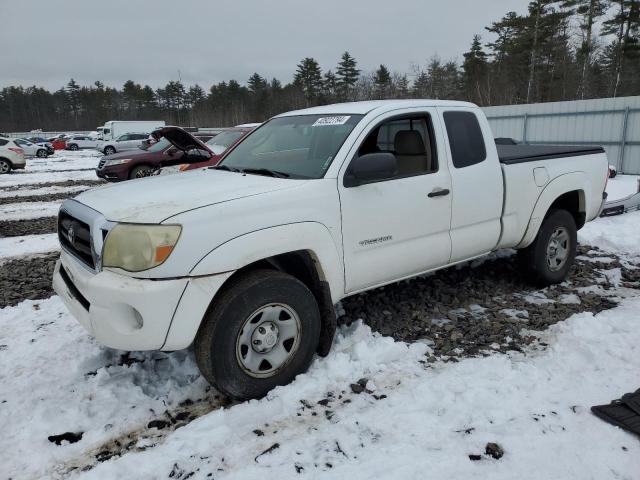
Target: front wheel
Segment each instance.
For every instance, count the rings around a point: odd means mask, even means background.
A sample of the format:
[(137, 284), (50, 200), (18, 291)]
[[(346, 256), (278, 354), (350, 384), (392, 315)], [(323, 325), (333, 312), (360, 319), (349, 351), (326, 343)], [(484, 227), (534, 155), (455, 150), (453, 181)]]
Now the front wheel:
[(292, 276), (276, 270), (256, 270), (237, 277), (221, 292), (205, 317), (195, 340), (196, 361), (203, 376), (222, 393), (239, 400), (263, 397), (276, 386), (290, 383), (297, 375), (306, 371), (311, 363), (319, 341), (321, 322), (320, 312), (314, 296), (304, 284)]
[(11, 163), (4, 159), (0, 159), (0, 174), (8, 174), (11, 170)]
[(133, 168), (130, 173), (129, 178), (131, 179), (142, 178), (150, 176), (153, 172), (153, 169), (150, 167), (145, 165), (141, 165)]
[(38, 158), (43, 158), (47, 157), (48, 153), (47, 150), (43, 149), (39, 149), (36, 154)]
[(574, 262), (577, 248), (577, 227), (573, 216), (567, 210), (551, 210), (543, 222), (534, 242), (528, 247), (519, 252), (526, 275), (535, 285), (546, 286), (559, 283), (565, 280)]
[(104, 150), (104, 154), (107, 155), (111, 155), (115, 153), (117, 153), (116, 152), (115, 148), (111, 146), (107, 146)]
[(77, 151), (79, 148), (80, 147), (76, 144), (71, 144), (69, 147), (70, 150), (73, 151)]

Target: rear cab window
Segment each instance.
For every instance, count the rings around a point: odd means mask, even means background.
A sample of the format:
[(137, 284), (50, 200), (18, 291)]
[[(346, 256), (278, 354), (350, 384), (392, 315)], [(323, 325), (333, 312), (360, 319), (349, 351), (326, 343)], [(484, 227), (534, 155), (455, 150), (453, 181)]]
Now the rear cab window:
[(477, 117), (474, 113), (466, 111), (445, 111), (443, 115), (451, 152), (453, 164), (455, 168), (465, 168), (483, 162), (487, 157), (484, 137)]

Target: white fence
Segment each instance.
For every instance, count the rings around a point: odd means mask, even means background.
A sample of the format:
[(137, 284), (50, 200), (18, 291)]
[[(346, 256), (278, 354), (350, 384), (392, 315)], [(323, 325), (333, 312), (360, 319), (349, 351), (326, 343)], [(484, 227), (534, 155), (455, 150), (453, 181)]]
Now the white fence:
[(553, 144), (602, 145), (607, 152), (610, 164), (615, 165), (620, 173), (640, 174), (640, 96), (522, 105), (488, 107), (483, 109), (488, 118), (496, 137), (509, 137), (528, 144)]

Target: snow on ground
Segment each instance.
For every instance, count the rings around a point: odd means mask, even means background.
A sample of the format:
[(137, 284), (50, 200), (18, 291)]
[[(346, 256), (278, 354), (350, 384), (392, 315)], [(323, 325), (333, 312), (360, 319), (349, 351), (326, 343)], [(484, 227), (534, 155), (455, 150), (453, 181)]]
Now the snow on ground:
[(0, 237), (0, 262), (8, 258), (24, 256), (33, 254), (50, 252), (60, 250), (58, 239), (56, 232), (51, 234), (18, 236), (16, 237)]
[(18, 171), (5, 175), (0, 175), (0, 189), (7, 190), (13, 190), (30, 184), (34, 184), (52, 182), (61, 182), (69, 180), (79, 181), (82, 180), (99, 180), (94, 170), (53, 171), (49, 172), (39, 172), (29, 173), (28, 169), (23, 172)]
[(31, 219), (54, 216), (57, 216), (60, 205), (62, 200), (58, 201), (50, 202), (34, 202), (12, 203), (0, 205), (0, 219), (5, 220), (10, 220)]
[(618, 175), (614, 178), (608, 180), (607, 190), (608, 196), (608, 201), (617, 200), (628, 196), (638, 192), (638, 180), (640, 180), (640, 176), (636, 175)]
[(27, 164), (26, 171), (31, 172), (37, 172), (57, 170), (82, 169), (96, 169), (99, 159), (103, 154), (95, 150), (86, 150), (72, 151), (58, 150), (51, 156), (45, 159), (37, 158), (27, 159)]
[[(638, 291), (629, 291), (619, 307), (594, 315), (587, 313), (576, 315), (541, 334), (547, 349), (464, 360), (458, 363), (425, 363), (426, 343), (407, 344), (379, 335), (360, 323), (341, 329), (328, 358), (316, 360), (310, 370), (289, 386), (277, 388), (265, 399), (219, 408), (220, 402), (199, 375), (191, 352), (126, 354), (99, 346), (68, 313), (57, 296), (41, 301), (26, 301), (0, 310), (0, 478), (172, 478), (178, 480), (189, 478), (320, 478), (426, 478), (469, 479), (556, 478), (635, 479), (640, 471), (640, 444), (636, 438), (595, 418), (588, 409), (640, 387), (640, 335), (637, 313), (640, 308)], [(0, 176), (0, 196), (56, 194), (55, 187), (37, 187), (38, 183), (96, 178), (94, 171), (98, 152), (58, 152), (50, 159), (30, 161), (26, 172)], [(640, 212), (591, 221), (578, 235), (581, 242), (640, 258)], [(0, 264), (8, 258), (59, 250), (56, 234), (0, 238)], [(187, 408), (211, 412), (174, 431), (146, 428), (149, 421), (182, 412)], [(609, 181), (610, 199), (633, 194), (635, 177), (620, 176)], [(99, 464), (95, 456), (115, 442), (125, 445), (134, 441), (134, 450)], [(14, 211), (23, 218), (43, 205), (22, 203), (0, 206), (1, 220)], [(498, 442), (506, 451), (499, 461), (485, 456), (473, 463), (467, 455), (483, 453), (487, 442)], [(57, 445), (48, 440), (48, 436), (67, 432), (83, 432), (80, 442)], [(349, 385), (366, 376), (370, 393), (353, 394)]]
[[(214, 411), (173, 432), (151, 449), (107, 461), (86, 472), (75, 471), (73, 477), (102, 479), (135, 478), (186, 478), (187, 472), (197, 472), (192, 478), (241, 479), (294, 477), (297, 470), (314, 478), (381, 478), (408, 479), (429, 477), (454, 479), (485, 478), (633, 478), (640, 469), (640, 443), (633, 437), (596, 419), (588, 410), (591, 405), (604, 403), (638, 386), (640, 332), (636, 320), (640, 297), (598, 315), (581, 314), (551, 328), (542, 338), (549, 346), (545, 351), (467, 359), (456, 364), (437, 363), (428, 368), (421, 362), (428, 347), (421, 343), (408, 345), (374, 333), (361, 324), (342, 329), (329, 358), (317, 360), (309, 371), (289, 386), (277, 388), (266, 398)], [(207, 395), (189, 352), (139, 354), (142, 363), (116, 365), (120, 353), (96, 346), (55, 297), (41, 302), (30, 301), (2, 310), (0, 421), (3, 426), (0, 447), (4, 475), (15, 479), (66, 476), (74, 466), (92, 465), (101, 445), (140, 428), (161, 412), (174, 409), (182, 400)], [(498, 442), (507, 452), (501, 460), (469, 461), (468, 454), (483, 454), (486, 442)], [(85, 432), (80, 442), (58, 446), (48, 441), (47, 436), (68, 432)], [(367, 387), (373, 393), (350, 394), (349, 384), (368, 377)], [(326, 407), (316, 403), (328, 398)], [(277, 444), (270, 453), (260, 454)]]
[(580, 242), (599, 247), (607, 251), (613, 251), (625, 253), (635, 257), (640, 257), (640, 211), (635, 211), (620, 216), (600, 218), (595, 221), (587, 223), (582, 230), (579, 231), (578, 238)]

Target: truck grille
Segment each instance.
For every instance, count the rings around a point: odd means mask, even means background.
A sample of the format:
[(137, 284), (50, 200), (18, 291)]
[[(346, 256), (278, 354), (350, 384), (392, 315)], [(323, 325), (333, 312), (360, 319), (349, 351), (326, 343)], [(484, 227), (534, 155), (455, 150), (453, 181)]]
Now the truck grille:
[(98, 170), (102, 170), (103, 169), (105, 165), (107, 160), (105, 159), (101, 159), (99, 162), (98, 166)]
[(89, 225), (73, 217), (61, 209), (58, 219), (58, 235), (61, 245), (69, 252), (90, 268), (95, 270), (95, 263), (91, 246), (91, 234)]

